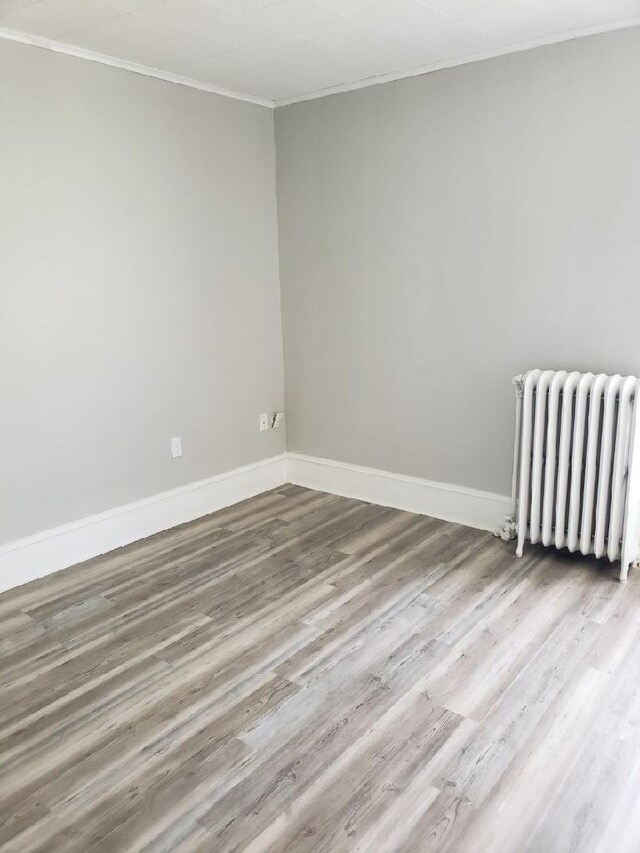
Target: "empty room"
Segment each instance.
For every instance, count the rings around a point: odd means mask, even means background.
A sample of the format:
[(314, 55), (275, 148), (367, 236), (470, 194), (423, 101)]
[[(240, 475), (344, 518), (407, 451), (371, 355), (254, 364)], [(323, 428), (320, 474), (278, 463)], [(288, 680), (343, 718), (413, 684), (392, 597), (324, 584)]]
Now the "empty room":
[(0, 852), (5, 853), (305, 853), (638, 853), (640, 849), (640, 0), (0, 0)]

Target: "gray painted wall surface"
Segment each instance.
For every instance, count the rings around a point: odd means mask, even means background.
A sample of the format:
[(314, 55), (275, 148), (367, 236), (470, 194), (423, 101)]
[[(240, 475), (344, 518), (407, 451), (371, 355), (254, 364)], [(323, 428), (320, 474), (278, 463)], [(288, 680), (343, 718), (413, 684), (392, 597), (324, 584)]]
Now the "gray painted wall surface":
[[(640, 373), (640, 30), (628, 30), (283, 108), (276, 111), (281, 276), (283, 289), (289, 450), (505, 493), (509, 488), (513, 414), (512, 375), (534, 365)], [(0, 543), (276, 454), (284, 449), (284, 432), (258, 433), (257, 414), (282, 407), (283, 395), (272, 113), (268, 110), (30, 47), (0, 41)], [(172, 462), (168, 440), (179, 433), (186, 455)]]
[[(35, 48), (0, 40), (0, 543), (279, 453), (284, 449), (284, 431), (259, 433), (258, 413), (283, 407), (282, 348), (278, 276), (273, 115), (270, 110)], [(170, 437), (182, 435), (184, 457), (171, 461)]]
[(534, 366), (640, 373), (640, 29), (634, 29), (580, 40), (282, 108), (276, 114), (280, 256), (289, 450), (502, 493), (509, 493), (514, 409), (511, 376)]

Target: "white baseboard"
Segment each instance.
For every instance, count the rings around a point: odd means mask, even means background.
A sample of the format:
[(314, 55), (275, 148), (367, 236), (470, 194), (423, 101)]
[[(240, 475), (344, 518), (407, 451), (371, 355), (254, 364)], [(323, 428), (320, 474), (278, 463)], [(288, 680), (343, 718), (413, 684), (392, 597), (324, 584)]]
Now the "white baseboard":
[(91, 558), (185, 522), (190, 521), (286, 483), (286, 453), (232, 471), (174, 489), (5, 544), (0, 546), (0, 592)]
[(512, 504), (509, 497), (482, 491), (289, 452), (264, 460), (57, 527), (0, 546), (0, 592), (20, 585), (167, 529), (203, 516), (288, 482), (314, 489), (426, 515), (486, 530), (494, 530), (502, 526)]
[(503, 526), (505, 518), (511, 511), (511, 499), (506, 496), (450, 484), (437, 482), (295, 453), (287, 453), (287, 479), (294, 484), (331, 493), (430, 516), (480, 529), (493, 531)]

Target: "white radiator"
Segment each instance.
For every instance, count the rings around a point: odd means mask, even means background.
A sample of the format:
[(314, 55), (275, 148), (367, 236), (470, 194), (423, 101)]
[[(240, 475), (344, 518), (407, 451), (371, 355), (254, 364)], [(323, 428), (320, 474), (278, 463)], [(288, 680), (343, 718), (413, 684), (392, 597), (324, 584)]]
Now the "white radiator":
[(629, 567), (640, 559), (640, 379), (629, 377), (536, 369), (516, 378), (517, 410), (513, 484), (514, 513), (503, 533), (504, 538), (517, 538), (517, 555), (522, 556), (525, 541), (607, 558), (612, 562), (620, 560), (620, 581), (626, 581)]

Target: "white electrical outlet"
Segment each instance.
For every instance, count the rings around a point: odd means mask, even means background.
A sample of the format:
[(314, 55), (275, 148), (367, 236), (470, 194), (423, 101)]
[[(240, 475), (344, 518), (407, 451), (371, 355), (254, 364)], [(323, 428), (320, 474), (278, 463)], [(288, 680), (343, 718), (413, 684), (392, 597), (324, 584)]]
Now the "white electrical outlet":
[(281, 426), (284, 415), (284, 412), (274, 412), (272, 416), (271, 427), (273, 429), (277, 429)]
[(260, 431), (267, 431), (269, 428), (269, 418), (268, 413), (261, 413), (259, 421), (259, 427)]
[(182, 448), (181, 437), (178, 436), (171, 439), (171, 455), (174, 459), (182, 456)]

